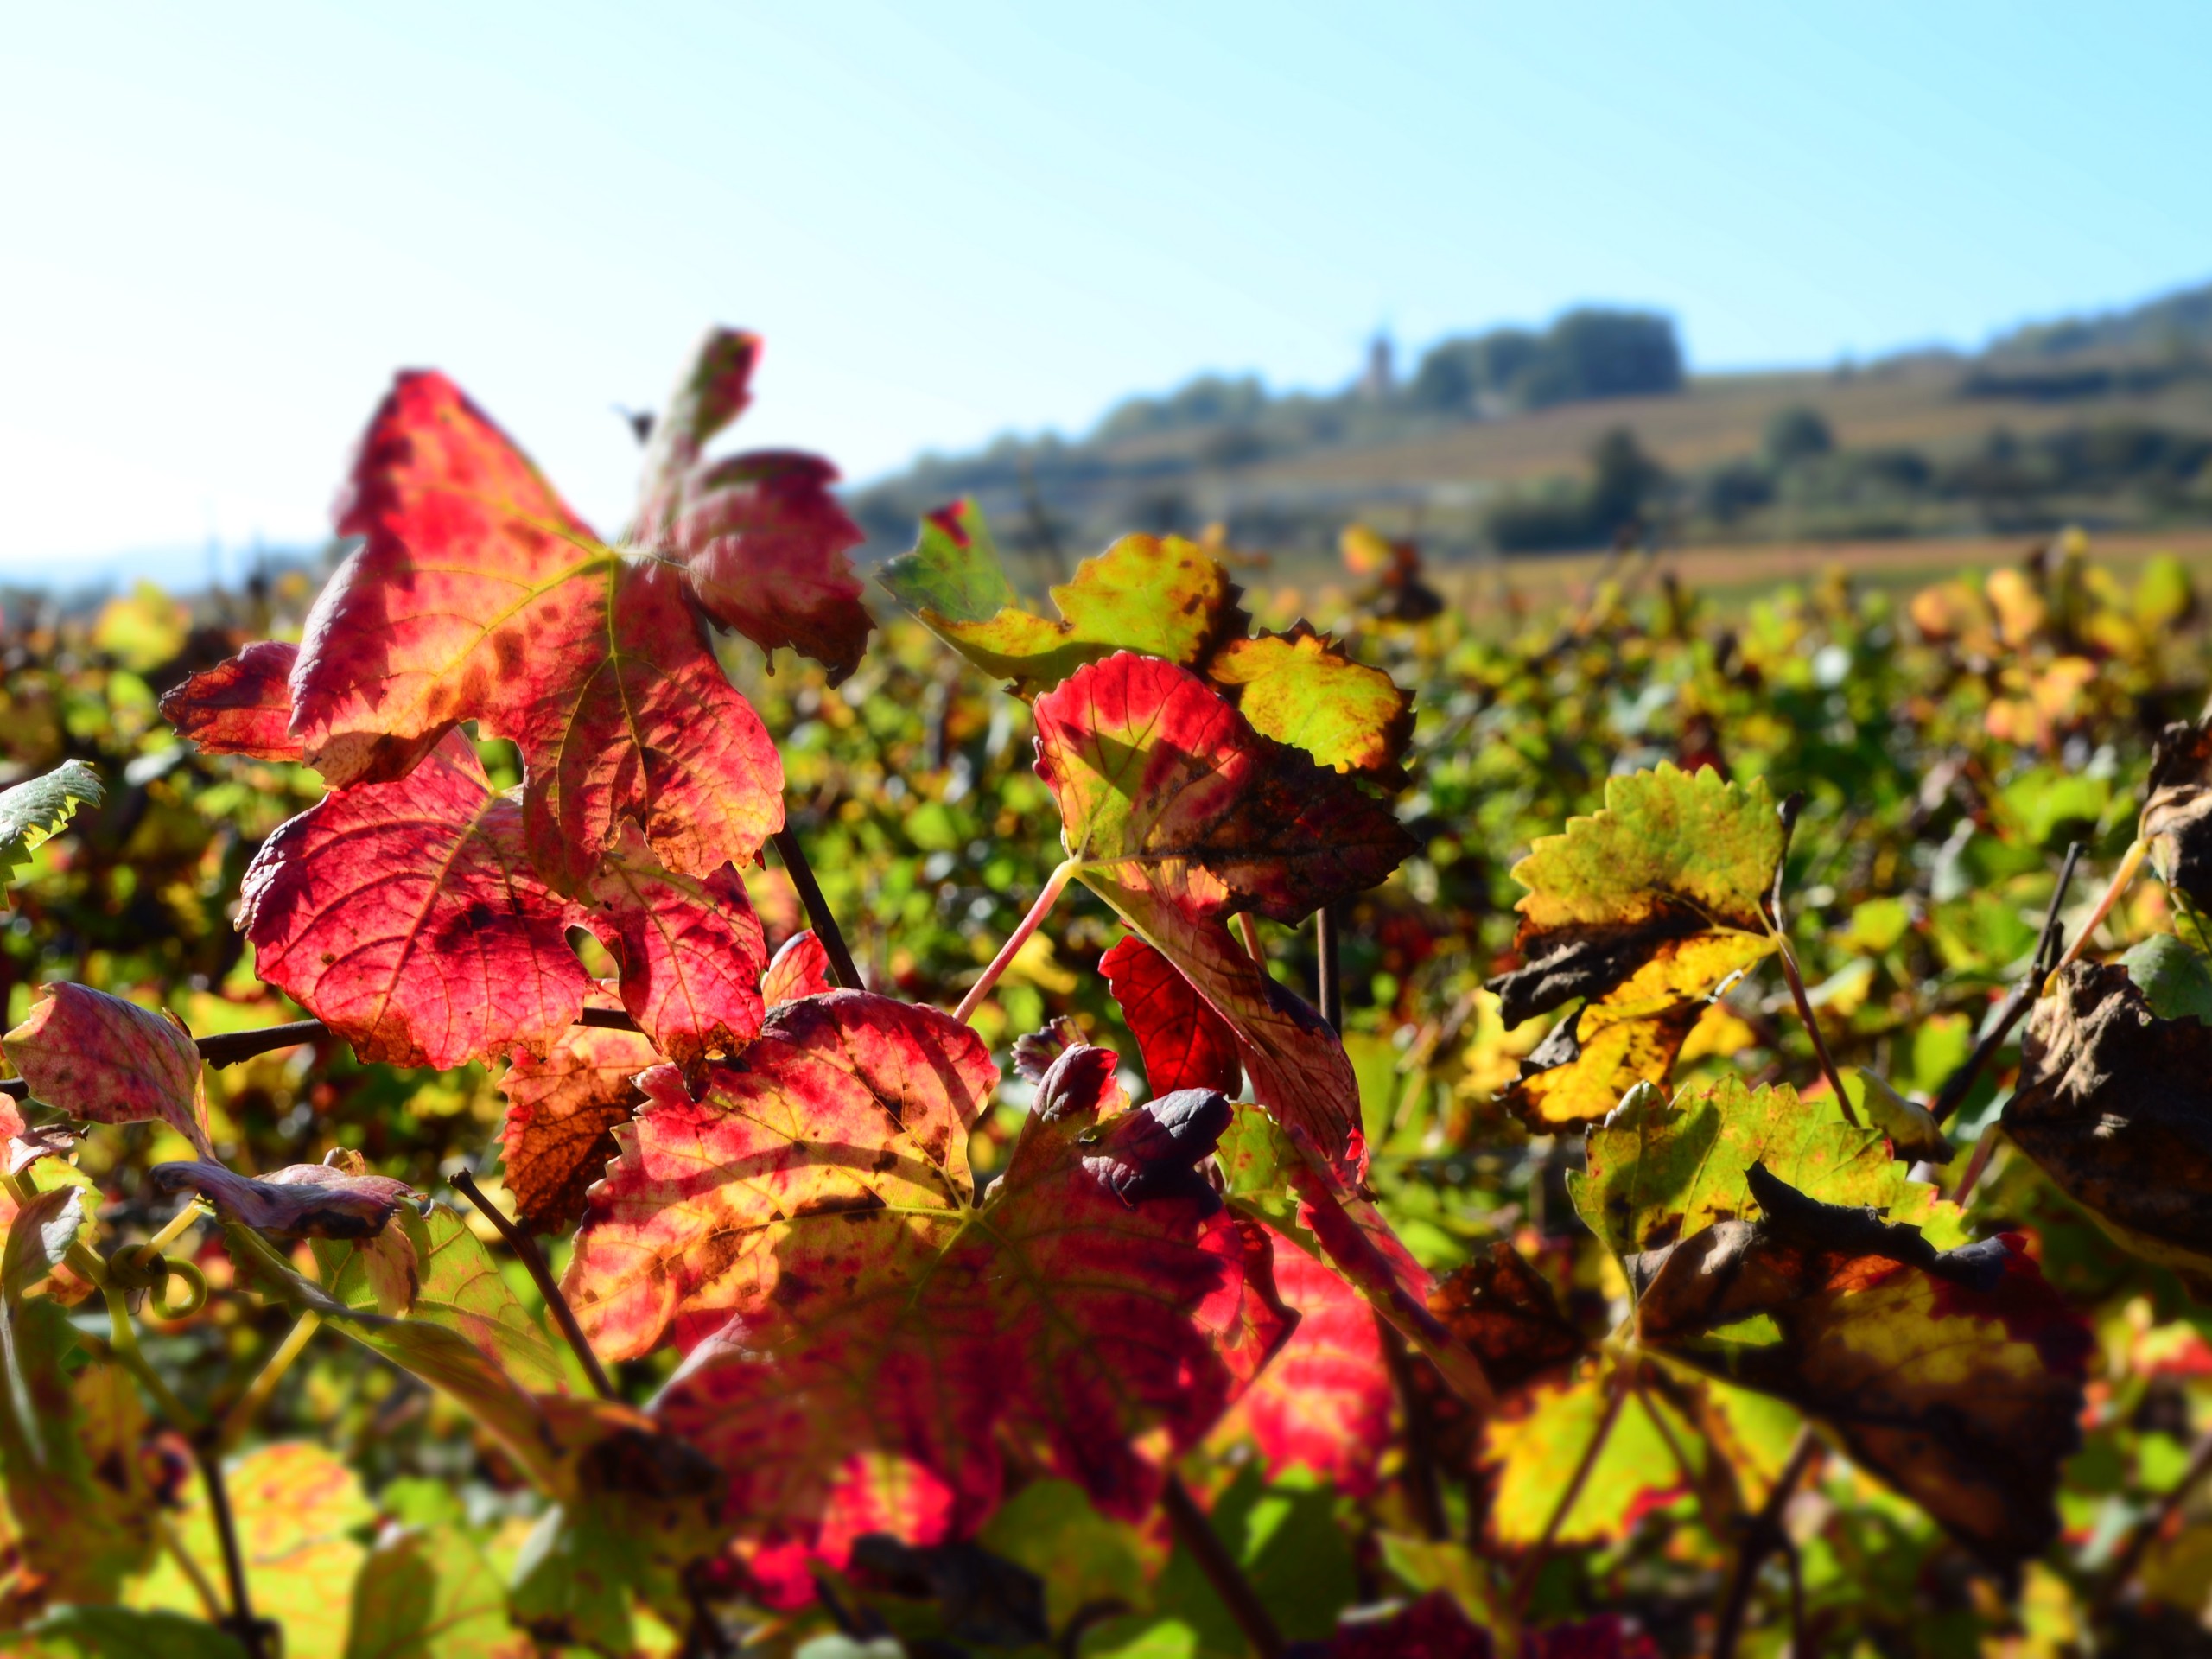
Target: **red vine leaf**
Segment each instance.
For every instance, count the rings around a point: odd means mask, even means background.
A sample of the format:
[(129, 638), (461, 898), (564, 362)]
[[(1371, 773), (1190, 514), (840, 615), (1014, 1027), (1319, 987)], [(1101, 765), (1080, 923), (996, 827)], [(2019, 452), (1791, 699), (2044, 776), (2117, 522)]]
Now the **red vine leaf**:
[(1240, 1092), (1242, 1076), (1233, 1031), (1160, 952), (1132, 934), (1121, 939), (1105, 953), (1098, 964), (1138, 1043), (1152, 1090), (1156, 1096), (1187, 1087), (1211, 1089), (1230, 1097)]
[[(158, 1119), (172, 1126), (203, 1158), (214, 1156), (208, 1136), (200, 1054), (189, 1033), (172, 1014), (149, 1010), (116, 996), (73, 982), (49, 984), (22, 1023), (0, 1039), (0, 1045), (34, 1096), (77, 1118), (112, 1125)], [(24, 1128), (19, 1116), (6, 1133), (20, 1135)]]
[(764, 1008), (760, 984), (766, 953), (762, 931), (739, 874), (727, 865), (704, 877), (685, 876), (664, 868), (652, 857), (635, 825), (625, 825), (623, 845), (607, 856), (591, 883), (599, 932), (620, 964), (620, 997), (656, 1049), (695, 1079), (709, 1052), (734, 1052), (759, 1031)]
[(1879, 1212), (1810, 1199), (1754, 1163), (1745, 1176), (1760, 1218), (1721, 1221), (1675, 1245), (1627, 1258), (1641, 1339), (1727, 1380), (1780, 1396), (1834, 1427), (1853, 1461), (1906, 1493), (1976, 1554), (2001, 1571), (2042, 1553), (2059, 1529), (2054, 1500), (2062, 1463), (2075, 1447), (2092, 1335), (2045, 1281), (2019, 1236), (2007, 1234), (1940, 1252), (1914, 1227), (1880, 1220)]
[(1169, 663), (1123, 652), (1083, 668), (1036, 703), (1038, 772), (1052, 791), (1063, 814), (1065, 843), (1083, 880), (1172, 963), (1236, 1034), (1257, 1099), (1281, 1120), (1304, 1131), (1327, 1160), (1354, 1175), (1362, 1164), (1356, 1080), (1336, 1039), (1301, 1001), (1276, 985), (1229, 936), (1225, 918), (1243, 910), (1294, 924), (1319, 906), (1381, 881), (1415, 845), (1386, 808), (1296, 750), (1261, 735), (1202, 680)]
[[(1265, 1232), (1227, 1213), (1194, 1165), (1209, 1154), (1230, 1111), (1217, 1095), (1186, 1090), (1135, 1109), (1121, 1109), (1110, 1052), (1071, 1050), (1049, 1072), (988, 1203), (975, 1206), (964, 1169), (912, 1208), (854, 1207), (778, 1222), (762, 1241), (778, 1262), (771, 1291), (753, 1297), (679, 1369), (656, 1407), (657, 1416), (719, 1462), (729, 1480), (728, 1510), (765, 1537), (813, 1541), (849, 1460), (868, 1452), (928, 1471), (953, 1493), (952, 1532), (969, 1533), (998, 1503), (1009, 1447), (1044, 1471), (1077, 1482), (1105, 1514), (1135, 1519), (1154, 1506), (1167, 1457), (1207, 1433), (1287, 1335), (1291, 1317), (1273, 1293)], [(880, 1147), (897, 1159), (899, 1129), (885, 1115), (874, 1142), (831, 1142), (836, 1156), (859, 1161)]]
[[(542, 1058), (525, 1055), (509, 1067), (499, 1085), (510, 1103), (501, 1135), (504, 1180), (521, 1220), (536, 1234), (558, 1233), (582, 1216), (588, 1190), (619, 1150), (612, 1130), (629, 1119), (645, 1097), (634, 1079), (661, 1059), (640, 1033), (572, 1026)], [(594, 994), (592, 1002), (612, 1007), (612, 1000)]]
[(351, 1174), (325, 1164), (291, 1165), (257, 1179), (240, 1175), (215, 1162), (157, 1163), (148, 1173), (154, 1185), (166, 1193), (191, 1189), (210, 1199), (221, 1217), (274, 1236), (365, 1240), (378, 1235), (414, 1192), (405, 1182), (382, 1176)]
[(289, 731), (293, 710), (289, 682), (299, 648), (287, 642), (263, 641), (248, 645), (238, 656), (194, 674), (161, 697), (160, 711), (178, 732), (207, 753), (236, 754), (272, 761), (296, 761), (302, 759), (302, 745)]
[(705, 446), (749, 405), (749, 380), (761, 348), (756, 335), (716, 328), (704, 337), (652, 429), (641, 505), (631, 537), (638, 544), (682, 563), (706, 612), (766, 651), (789, 645), (825, 664), (834, 686), (856, 668), (872, 626), (848, 552), (866, 539), (830, 491), (839, 475), (829, 462), (810, 454), (779, 451), (747, 453), (715, 462), (704, 459)]
[(582, 914), (538, 880), (522, 846), (522, 810), (510, 797), (493, 791), (467, 740), (453, 733), (404, 780), (342, 789), (276, 830), (258, 852), (243, 883), (238, 925), (257, 950), (256, 970), (348, 1039), (364, 1060), (443, 1068), (518, 1048), (542, 1054), (575, 1018), (592, 983), (569, 944), (565, 930)]
[(967, 1133), (998, 1082), (987, 1048), (972, 1032), (938, 1012), (862, 992), (837, 991), (779, 1007), (737, 1061), (711, 1066), (695, 1101), (673, 1067), (656, 1067), (639, 1079), (648, 1103), (632, 1122), (613, 1126), (620, 1154), (593, 1192), (563, 1288), (596, 1348), (610, 1359), (640, 1357), (672, 1336), (685, 1347), (769, 1296), (803, 1294), (819, 1272), (783, 1242), (795, 1225), (806, 1238), (836, 1230), (841, 1215), (943, 1210), (968, 1192)]
[(774, 954), (762, 976), (760, 993), (766, 1005), (772, 1007), (836, 989), (831, 979), (829, 957), (825, 947), (811, 928), (792, 935)]
[(338, 785), (401, 777), (459, 721), (518, 744), (529, 773), (525, 805), (530, 846), (540, 869), (565, 891), (580, 891), (626, 818), (638, 823), (662, 862), (683, 874), (704, 875), (728, 862), (742, 864), (782, 823), (780, 760), (755, 714), (722, 675), (678, 573), (606, 547), (562, 502), (524, 456), (442, 375), (403, 374), (365, 435), (340, 530), (367, 538), (317, 599), (293, 675), (294, 727), (308, 759)]
[(1339, 1492), (1363, 1498), (1376, 1491), (1378, 1463), (1390, 1441), (1394, 1394), (1374, 1311), (1356, 1290), (1281, 1234), (1269, 1231), (1274, 1281), (1281, 1300), (1299, 1315), (1295, 1330), (1224, 1421), (1225, 1431), (1249, 1430), (1274, 1478), (1295, 1465), (1328, 1478)]

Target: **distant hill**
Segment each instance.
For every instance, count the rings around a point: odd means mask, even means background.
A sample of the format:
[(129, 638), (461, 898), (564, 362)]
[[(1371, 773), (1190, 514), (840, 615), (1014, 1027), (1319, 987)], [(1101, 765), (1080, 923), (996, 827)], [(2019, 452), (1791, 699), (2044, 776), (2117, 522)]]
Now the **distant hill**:
[(957, 495), (976, 496), (1008, 544), (1060, 566), (1130, 531), (1193, 532), (1217, 522), (1234, 546), (1265, 550), (1294, 563), (1328, 556), (1344, 523), (1363, 518), (1446, 556), (1601, 545), (1633, 524), (1674, 540), (1834, 539), (2025, 531), (2067, 522), (2128, 529), (2212, 519), (2212, 284), (2106, 314), (2038, 324), (2003, 335), (1979, 352), (1924, 351), (1825, 371), (1688, 375), (1670, 321), (1652, 312), (1576, 309), (1541, 329), (1501, 328), (1437, 342), (1401, 378), (1381, 342), (1363, 372), (1337, 392), (1271, 392), (1256, 377), (1200, 376), (1172, 392), (1128, 399), (1080, 439), (1004, 437), (973, 455), (932, 457), (851, 493), (850, 504), (880, 556), (910, 546), (919, 515)]

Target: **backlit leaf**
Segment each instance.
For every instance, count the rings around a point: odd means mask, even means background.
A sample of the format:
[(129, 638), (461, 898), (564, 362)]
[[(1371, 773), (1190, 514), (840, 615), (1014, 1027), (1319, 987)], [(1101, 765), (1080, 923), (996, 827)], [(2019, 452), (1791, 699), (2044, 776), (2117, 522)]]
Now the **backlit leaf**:
[(245, 1651), (234, 1638), (200, 1618), (172, 1611), (95, 1605), (62, 1606), (39, 1620), (27, 1633), (38, 1638), (39, 1646), (28, 1651), (41, 1659), (60, 1655), (74, 1656), (74, 1659), (143, 1659), (157, 1655), (162, 1659), (245, 1659)]
[(191, 1190), (210, 1199), (222, 1217), (280, 1237), (368, 1238), (378, 1234), (413, 1193), (406, 1182), (382, 1176), (348, 1173), (326, 1164), (295, 1164), (256, 1179), (240, 1175), (213, 1161), (159, 1163), (148, 1171), (152, 1184), (167, 1193)]
[(1257, 732), (1307, 752), (1321, 766), (1393, 778), (1413, 734), (1412, 697), (1382, 671), (1353, 661), (1330, 639), (1302, 621), (1286, 632), (1229, 639), (1205, 665), (1206, 675), (1226, 692)]
[(626, 826), (624, 846), (607, 858), (591, 882), (596, 925), (620, 966), (620, 993), (624, 1005), (659, 1052), (695, 1077), (708, 1052), (734, 1052), (753, 1037), (763, 1016), (761, 978), (766, 954), (762, 932), (740, 876), (728, 865), (702, 878), (666, 870), (652, 857), (634, 826)]
[[(1484, 1432), (1483, 1459), (1497, 1473), (1488, 1529), (1493, 1541), (1510, 1548), (1525, 1548), (1537, 1543), (1565, 1492), (1565, 1480), (1582, 1461), (1600, 1427), (1618, 1379), (1594, 1366), (1580, 1377), (1538, 1382), (1491, 1418)], [(1687, 1495), (1690, 1483), (1672, 1448), (1679, 1446), (1695, 1465), (1703, 1450), (1694, 1428), (1655, 1395), (1637, 1389), (1629, 1394), (1582, 1487), (1555, 1534), (1555, 1542), (1570, 1545), (1614, 1541), (1624, 1537), (1642, 1517)]]
[(884, 1210), (944, 1211), (963, 1203), (969, 1188), (965, 1136), (998, 1081), (986, 1047), (969, 1029), (938, 1012), (861, 992), (839, 990), (778, 1007), (738, 1061), (712, 1066), (695, 1102), (671, 1066), (655, 1068), (639, 1079), (648, 1102), (632, 1122), (613, 1126), (620, 1154), (591, 1197), (563, 1288), (594, 1344), (611, 1358), (642, 1356), (672, 1335), (685, 1347), (776, 1290), (789, 1272), (814, 1283), (818, 1270), (795, 1263), (789, 1233), (835, 1235), (846, 1217)]
[(760, 995), (769, 1007), (835, 989), (828, 952), (815, 931), (808, 928), (792, 935), (772, 956), (761, 978)]
[(583, 914), (539, 880), (522, 845), (522, 810), (511, 797), (493, 791), (472, 747), (456, 733), (400, 781), (344, 788), (278, 829), (258, 851), (243, 884), (238, 925), (255, 947), (257, 971), (346, 1037), (363, 1059), (443, 1068), (518, 1049), (543, 1054), (576, 1017), (592, 982), (567, 941), (567, 928)]
[(160, 711), (179, 734), (208, 753), (237, 754), (272, 761), (296, 761), (302, 759), (301, 743), (291, 733), (292, 702), (289, 682), (299, 649), (289, 642), (262, 641), (248, 645), (238, 656), (194, 674), (161, 697)]
[(326, 587), (310, 614), (293, 677), (294, 726), (308, 759), (335, 785), (399, 779), (459, 721), (518, 743), (526, 766), (525, 833), (537, 867), (564, 891), (578, 892), (626, 820), (636, 822), (664, 865), (695, 876), (747, 860), (782, 821), (780, 760), (755, 714), (721, 672), (679, 571), (607, 548), (569, 510), (519, 451), (442, 375), (402, 374), (365, 436), (340, 529), (366, 539)]
[(1262, 736), (1203, 681), (1167, 662), (1122, 653), (1084, 669), (1036, 703), (1038, 769), (1060, 805), (1064, 842), (1083, 880), (1172, 963), (1235, 1032), (1257, 1098), (1281, 1120), (1305, 1131), (1325, 1157), (1354, 1171), (1360, 1166), (1357, 1083), (1336, 1037), (1294, 996), (1278, 987), (1229, 935), (1225, 918), (1244, 910), (1295, 924), (1319, 906), (1380, 882), (1414, 846), (1388, 810), (1296, 751)]
[(26, 862), (29, 854), (67, 824), (79, 804), (99, 805), (105, 796), (98, 774), (85, 762), (72, 758), (50, 772), (0, 791), (0, 881), (11, 880)]
[(1853, 1461), (1909, 1495), (1992, 1566), (2005, 1569), (2042, 1552), (2058, 1531), (2053, 1500), (2062, 1462), (2075, 1448), (2092, 1336), (2047, 1285), (2019, 1236), (2009, 1234), (1940, 1253), (1914, 1228), (1880, 1220), (1876, 1211), (1816, 1202), (1754, 1165), (1748, 1179), (1759, 1218), (1726, 1221), (1626, 1264), (1640, 1291), (1636, 1318), (1642, 1340), (1732, 1382), (1777, 1395), (1819, 1419), (1836, 1432)]
[(1187, 1087), (1207, 1088), (1233, 1097), (1241, 1089), (1242, 1075), (1234, 1033), (1163, 955), (1135, 935), (1116, 941), (1098, 963), (1139, 1046), (1152, 1090), (1156, 1096)]
[(23, 1022), (0, 1039), (8, 1058), (27, 1082), (34, 1096), (74, 1117), (110, 1124), (159, 1120), (173, 1128), (203, 1156), (213, 1156), (207, 1134), (200, 1054), (191, 1037), (174, 1017), (84, 986), (58, 982), (48, 986)]
[[(656, 1414), (721, 1464), (729, 1480), (728, 1512), (755, 1531), (810, 1537), (847, 1460), (870, 1451), (920, 1467), (950, 1489), (954, 1535), (971, 1531), (998, 1502), (1007, 1447), (1046, 1471), (1076, 1481), (1106, 1515), (1139, 1517), (1157, 1500), (1163, 1456), (1204, 1436), (1287, 1335), (1290, 1317), (1272, 1293), (1264, 1234), (1226, 1212), (1193, 1165), (1209, 1154), (1230, 1113), (1219, 1096), (1188, 1091), (1128, 1110), (1107, 1051), (1076, 1049), (1048, 1074), (987, 1203), (975, 1206), (963, 1167), (930, 1199), (795, 1217), (774, 1228), (775, 1284), (691, 1354), (660, 1397)], [(879, 1145), (893, 1151), (902, 1129), (885, 1114), (872, 1141), (848, 1141), (836, 1154), (858, 1162)]]
[(2161, 879), (2202, 908), (2212, 908), (2212, 720), (2168, 724), (2157, 740), (2145, 789), (2145, 802), (2139, 820), (2139, 836), (2150, 844), (2153, 861)]
[(1081, 667), (1122, 651), (1140, 652), (1191, 668), (1204, 663), (1219, 642), (1243, 632), (1246, 619), (1238, 606), (1239, 590), (1209, 553), (1179, 537), (1125, 536), (1101, 556), (1082, 562), (1071, 580), (1050, 590), (1059, 620), (1049, 620), (1023, 608), (1003, 573), (998, 551), (976, 504), (964, 499), (925, 518), (916, 549), (886, 563), (878, 578), (893, 596), (985, 673), (1010, 681), (1015, 695), (1029, 699), (1059, 684)]
[(1394, 1394), (1373, 1308), (1337, 1274), (1279, 1235), (1270, 1235), (1276, 1291), (1299, 1317), (1292, 1335), (1224, 1421), (1225, 1433), (1249, 1432), (1274, 1478), (1294, 1465), (1305, 1467), (1350, 1496), (1365, 1497), (1376, 1492), (1379, 1461), (1390, 1440)]
[(2212, 1029), (2194, 1017), (2159, 1019), (2124, 967), (2077, 963), (2068, 967), (2055, 995), (2037, 1003), (2024, 1042), (2020, 1086), (2003, 1110), (2005, 1133), (2126, 1248), (2179, 1272), (2201, 1297), (2212, 1296), (2212, 1220), (2202, 1197), (2212, 1182)]
[(1509, 1242), (1497, 1241), (1486, 1255), (1478, 1255), (1440, 1281), (1429, 1294), (1429, 1309), (1478, 1356), (1491, 1384), (1503, 1394), (1569, 1363), (1589, 1349), (1590, 1344), (1561, 1313), (1551, 1285)]
[(516, 1637), (508, 1619), (506, 1588), (471, 1537), (456, 1526), (399, 1533), (381, 1539), (363, 1561), (353, 1588), (351, 1613), (344, 1659), (514, 1659)]
[(634, 1079), (662, 1060), (639, 1033), (575, 1026), (563, 1033), (543, 1059), (525, 1055), (510, 1065), (499, 1085), (510, 1103), (501, 1134), (504, 1179), (520, 1218), (534, 1233), (557, 1233), (582, 1215), (587, 1189), (601, 1177), (618, 1150), (613, 1132), (645, 1098)]
[(743, 454), (718, 461), (705, 459), (705, 447), (750, 404), (750, 378), (761, 350), (760, 340), (748, 334), (717, 327), (704, 336), (653, 424), (647, 451), (640, 508), (629, 536), (633, 543), (682, 563), (708, 614), (769, 651), (789, 645), (825, 664), (834, 686), (857, 666), (872, 625), (847, 552), (865, 539), (830, 492), (839, 475), (828, 462), (810, 454), (776, 451)]

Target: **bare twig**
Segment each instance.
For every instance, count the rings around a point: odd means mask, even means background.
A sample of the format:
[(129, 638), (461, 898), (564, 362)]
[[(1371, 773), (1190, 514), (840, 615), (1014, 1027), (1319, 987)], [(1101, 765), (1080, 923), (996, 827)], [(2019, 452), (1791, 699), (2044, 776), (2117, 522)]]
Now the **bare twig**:
[(222, 1420), (218, 1434), (217, 1452), (234, 1446), (244, 1436), (256, 1415), (315, 1334), (321, 1323), (321, 1314), (311, 1309), (302, 1312), (245, 1392)]
[(603, 1398), (613, 1398), (614, 1390), (601, 1363), (590, 1345), (537, 1246), (526, 1230), (509, 1220), (483, 1192), (471, 1173), (465, 1169), (455, 1172), (449, 1181), (495, 1228), (526, 1269), (597, 1394)]
[(238, 1639), (251, 1659), (268, 1659), (267, 1626), (252, 1614), (242, 1552), (223, 1474), (219, 1452), (213, 1445), (199, 1445), (194, 1447), (224, 1560), (232, 1611), (226, 1627)]
[(1761, 1508), (1746, 1528), (1733, 1573), (1728, 1584), (1716, 1629), (1712, 1659), (1733, 1659), (1759, 1570), (1768, 1554), (1787, 1541), (1782, 1519), (1791, 1494), (1819, 1448), (1819, 1441), (1809, 1427), (1801, 1429), (1796, 1441)]
[(831, 970), (842, 988), (858, 990), (866, 988), (836, 921), (815, 877), (795, 832), (787, 824), (771, 837), (779, 855), (798, 893), (813, 929), (829, 957)]
[(1161, 1503), (1177, 1542), (1188, 1553), (1228, 1611), (1259, 1659), (1281, 1659), (1286, 1649), (1284, 1640), (1270, 1613), (1181, 1480), (1171, 1470), (1163, 1489)]
[(2082, 853), (2080, 842), (2070, 843), (2062, 872), (2054, 888), (2027, 975), (2016, 985), (1969, 1057), (1947, 1077), (1928, 1109), (1939, 1124), (1955, 1113), (1963, 1103), (1979, 1077), (2003, 1046), (2013, 1027), (2039, 996), (2046, 981), (2055, 970), (2063, 935), (2061, 911)]
[(1340, 1033), (1343, 1028), (1339, 920), (1335, 905), (1325, 905), (1315, 911), (1317, 959), (1317, 991), (1321, 1011), (1331, 1029)]
[(1782, 855), (1777, 859), (1770, 899), (1771, 915), (1769, 925), (1782, 969), (1801, 1021), (1808, 1033), (1820, 1065), (1846, 1121), (1854, 1128), (1859, 1123), (1813, 1008), (1787, 934), (1783, 893), (1788, 849), (1804, 798), (1801, 791), (1788, 797), (1778, 808), (1784, 836)]

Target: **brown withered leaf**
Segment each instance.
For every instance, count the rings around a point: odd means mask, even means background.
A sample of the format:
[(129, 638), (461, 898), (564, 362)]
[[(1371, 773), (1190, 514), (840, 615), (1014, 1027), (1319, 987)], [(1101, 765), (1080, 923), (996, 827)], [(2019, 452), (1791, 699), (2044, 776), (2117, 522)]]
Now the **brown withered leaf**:
[(215, 1162), (201, 1161), (156, 1164), (148, 1173), (156, 1187), (168, 1193), (191, 1188), (210, 1199), (221, 1217), (277, 1237), (370, 1238), (378, 1235), (413, 1192), (404, 1182), (382, 1176), (353, 1175), (322, 1163), (289, 1166), (257, 1179), (240, 1175)]
[(1759, 1218), (1721, 1221), (1674, 1245), (1624, 1258), (1637, 1297), (1638, 1338), (1648, 1346), (1727, 1380), (1789, 1401), (1832, 1429), (1856, 1463), (1910, 1497), (1990, 1567), (2005, 1573), (2045, 1549), (2059, 1528), (2054, 1497), (2062, 1464), (2076, 1446), (2091, 1334), (2045, 1281), (2020, 1236), (2008, 1234), (1940, 1252), (1915, 1228), (1883, 1220), (1878, 1210), (1826, 1204), (1803, 1195), (1755, 1162), (1745, 1174)]
[(2201, 1299), (2212, 1300), (2212, 1029), (2194, 1018), (2159, 1019), (2122, 965), (2069, 964), (2055, 995), (2037, 1003), (2024, 1041), (2021, 1085), (2004, 1110), (2002, 1124), (2011, 1139), (2126, 1248), (2175, 1270)]
[(1478, 1357), (1493, 1387), (1503, 1394), (1573, 1361), (1589, 1348), (1586, 1338), (1561, 1313), (1550, 1283), (1510, 1243), (1497, 1241), (1486, 1256), (1478, 1256), (1435, 1283), (1428, 1297), (1429, 1310)]
[(2161, 879), (2201, 906), (2212, 906), (2212, 720), (2167, 724), (2156, 742), (2138, 830), (2139, 839), (2148, 842)]

